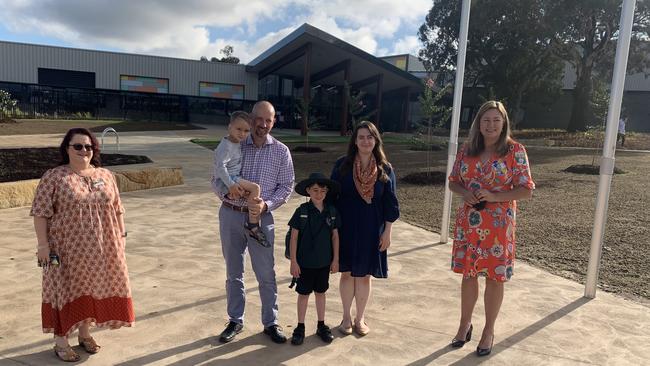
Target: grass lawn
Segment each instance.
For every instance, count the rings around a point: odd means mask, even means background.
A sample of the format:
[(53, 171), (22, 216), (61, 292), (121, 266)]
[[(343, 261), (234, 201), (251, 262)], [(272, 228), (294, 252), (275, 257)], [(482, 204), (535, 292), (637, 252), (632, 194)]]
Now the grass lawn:
[[(598, 175), (581, 175), (563, 172), (568, 166), (576, 164), (591, 164), (594, 156), (599, 156), (600, 152), (596, 150), (543, 147), (528, 147), (532, 173), (537, 186), (533, 199), (519, 202), (517, 241), (517, 257), (552, 273), (584, 283), (594, 217)], [(602, 289), (645, 301), (650, 300), (650, 272), (646, 268), (650, 261), (647, 240), (650, 235), (650, 215), (643, 214), (650, 205), (650, 195), (645, 187), (650, 169), (650, 153), (642, 153), (619, 150), (616, 155), (616, 165), (628, 173), (614, 175), (612, 186), (599, 282)], [(419, 186), (400, 182), (398, 184), (398, 195), (401, 207), (402, 220), (436, 232), (440, 232), (444, 186), (438, 185)], [(320, 171), (328, 175), (336, 159), (345, 153), (346, 145), (342, 143), (318, 143), (326, 151), (322, 153), (292, 153), (297, 180), (307, 177), (310, 172)], [(409, 150), (407, 145), (386, 143), (386, 152), (395, 169), (398, 179), (410, 173), (426, 170), (426, 152)], [(431, 170), (446, 171), (446, 150), (431, 153)], [(453, 205), (452, 224), (459, 200), (455, 197)], [(395, 250), (399, 250), (399, 238), (394, 238)], [(212, 149), (217, 144), (209, 143), (205, 146)], [(303, 144), (288, 143), (290, 148)], [(518, 272), (515, 267), (515, 281)]]
[[(309, 137), (296, 135), (282, 134), (272, 134), (277, 139), (286, 144), (306, 145), (307, 143), (322, 146), (325, 144), (342, 144), (346, 145), (349, 141), (349, 136), (313, 136)], [(387, 143), (406, 145), (410, 144), (412, 138), (405, 135), (394, 135), (385, 138), (384, 141)], [(219, 139), (194, 139), (191, 141), (209, 148), (213, 149), (218, 145), (221, 140)]]
[(183, 130), (202, 129), (189, 123), (183, 123), (159, 121), (134, 121), (112, 120), (63, 120), (41, 119), (19, 119), (14, 123), (0, 123), (0, 135), (18, 135), (66, 133), (69, 129), (77, 127), (83, 127), (95, 132), (101, 132), (108, 127), (112, 127), (119, 132), (146, 131), (179, 130)]

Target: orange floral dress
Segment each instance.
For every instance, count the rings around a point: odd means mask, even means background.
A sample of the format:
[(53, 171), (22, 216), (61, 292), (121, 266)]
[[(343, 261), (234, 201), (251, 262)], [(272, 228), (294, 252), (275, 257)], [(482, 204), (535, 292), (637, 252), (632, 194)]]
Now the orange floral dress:
[(90, 177), (79, 176), (68, 166), (62, 165), (46, 172), (40, 180), (31, 209), (30, 215), (47, 218), (47, 236), (51, 253), (56, 253), (60, 259), (60, 265), (43, 267), (42, 296), (42, 325), (44, 333), (53, 333), (59, 336), (68, 335), (86, 321), (97, 326), (107, 326), (113, 328), (132, 325), (135, 319), (125, 255), (125, 248), (118, 221), (118, 215), (124, 212), (115, 180), (111, 172), (102, 168), (96, 168)]
[[(463, 201), (457, 211), (453, 245), (451, 267), (454, 272), (462, 273), (465, 278), (483, 276), (493, 280), (504, 282), (509, 280), (513, 274), (515, 253), (516, 200), (503, 202), (488, 202), (482, 210), (478, 210)], [(466, 155), (464, 145), (458, 153), (449, 181), (458, 183), (468, 190), (474, 191), (486, 189), (492, 192), (506, 192), (521, 186), (531, 190), (535, 188), (530, 172), (527, 154), (523, 145), (513, 141), (506, 156), (501, 157), (494, 155), (483, 163), (480, 158)]]

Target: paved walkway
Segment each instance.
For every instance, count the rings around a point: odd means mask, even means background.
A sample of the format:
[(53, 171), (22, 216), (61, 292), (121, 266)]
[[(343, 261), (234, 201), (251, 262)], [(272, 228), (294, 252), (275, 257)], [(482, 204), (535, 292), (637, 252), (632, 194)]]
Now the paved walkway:
[[(186, 185), (123, 194), (129, 235), (127, 249), (137, 321), (136, 327), (112, 331), (97, 331), (96, 338), (104, 347), (100, 353), (91, 357), (82, 353), (83, 361), (90, 365), (280, 365), (318, 364), (369, 365), (474, 365), (480, 363), (499, 365), (567, 365), (586, 364), (609, 365), (635, 365), (650, 364), (647, 346), (650, 342), (650, 308), (601, 291), (593, 301), (582, 298), (583, 286), (522, 263), (518, 262), (514, 280), (507, 285), (506, 295), (499, 320), (493, 354), (480, 360), (473, 354), (484, 322), (482, 301), (477, 304), (474, 321), (476, 335), (463, 349), (453, 350), (446, 346), (456, 331), (459, 312), (459, 277), (448, 270), (451, 249), (449, 244), (438, 244), (438, 235), (399, 221), (394, 228), (394, 241), (389, 254), (390, 279), (374, 281), (373, 298), (367, 313), (371, 333), (363, 338), (338, 335), (331, 345), (325, 345), (313, 335), (316, 319), (312, 300), (307, 316), (307, 338), (303, 346), (273, 344), (261, 331), (259, 299), (252, 270), (247, 264), (246, 280), (248, 297), (245, 329), (234, 342), (224, 345), (219, 343), (216, 337), (227, 321), (224, 287), (225, 269), (219, 246), (217, 217), (218, 201), (209, 188), (212, 152), (186, 141), (193, 136), (221, 136), (223, 129), (213, 130), (121, 134), (122, 151), (147, 155), (161, 165), (182, 165)], [(56, 364), (51, 347), (51, 336), (42, 334), (40, 328), (40, 273), (34, 258), (35, 239), (28, 207), (0, 210), (0, 294), (0, 365), (43, 365)], [(280, 305), (280, 323), (289, 335), (295, 322), (295, 293), (287, 287), (290, 277), (282, 245), (275, 246)], [(61, 136), (0, 136), (0, 147), (57, 145)], [(339, 322), (341, 314), (336, 275), (331, 278), (326, 320), (333, 327)], [(279, 235), (284, 236), (287, 220), (302, 198), (295, 197), (275, 213)]]

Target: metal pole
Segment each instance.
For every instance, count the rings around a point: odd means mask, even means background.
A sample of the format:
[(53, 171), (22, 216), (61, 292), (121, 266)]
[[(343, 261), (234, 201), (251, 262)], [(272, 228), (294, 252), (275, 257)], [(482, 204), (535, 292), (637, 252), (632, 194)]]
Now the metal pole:
[(463, 0), (461, 14), (458, 52), (454, 90), (452, 118), (450, 135), (448, 147), (448, 158), (444, 199), (443, 212), (440, 237), (440, 243), (446, 243), (448, 240), (449, 226), (452, 198), (452, 193), (449, 188), (448, 183), (448, 178), (451, 173), (454, 164), (458, 146), (458, 135), (460, 115), (461, 110), (465, 63), (471, 0)]
[(627, 63), (635, 5), (635, 0), (624, 0), (622, 6), (618, 41), (616, 53), (607, 119), (607, 125), (600, 167), (599, 189), (597, 196), (595, 217), (592, 235), (590, 254), (585, 289), (584, 298), (595, 298), (603, 242), (611, 183), (615, 163), (616, 136), (622, 101)]

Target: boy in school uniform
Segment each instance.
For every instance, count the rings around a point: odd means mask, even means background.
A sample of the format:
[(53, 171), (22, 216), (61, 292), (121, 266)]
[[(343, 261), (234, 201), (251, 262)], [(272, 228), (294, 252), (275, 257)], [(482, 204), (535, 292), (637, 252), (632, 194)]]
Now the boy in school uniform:
[(297, 208), (289, 222), (291, 228), (290, 245), (291, 275), (297, 279), (296, 291), (298, 295), (297, 306), (298, 324), (293, 333), (291, 343), (298, 346), (303, 343), (305, 335), (305, 316), (311, 292), (315, 292), (315, 299), (318, 321), (316, 334), (326, 343), (331, 343), (334, 338), (329, 327), (324, 323), (326, 298), (325, 293), (329, 286), (329, 274), (338, 272), (339, 260), (339, 243), (338, 230), (340, 226), (340, 218), (334, 206), (325, 202), (326, 195), (337, 195), (340, 189), (338, 182), (329, 179), (321, 173), (312, 173), (308, 178), (298, 183), (295, 188), (296, 193), (310, 197), (310, 201)]

